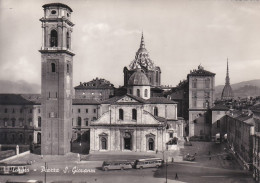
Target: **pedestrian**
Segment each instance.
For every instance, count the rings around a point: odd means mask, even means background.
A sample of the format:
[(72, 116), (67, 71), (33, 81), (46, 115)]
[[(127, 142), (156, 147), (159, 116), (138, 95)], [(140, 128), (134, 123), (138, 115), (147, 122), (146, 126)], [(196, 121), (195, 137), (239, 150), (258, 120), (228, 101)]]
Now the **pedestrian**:
[(175, 178), (177, 181), (178, 177), (178, 174), (176, 173)]

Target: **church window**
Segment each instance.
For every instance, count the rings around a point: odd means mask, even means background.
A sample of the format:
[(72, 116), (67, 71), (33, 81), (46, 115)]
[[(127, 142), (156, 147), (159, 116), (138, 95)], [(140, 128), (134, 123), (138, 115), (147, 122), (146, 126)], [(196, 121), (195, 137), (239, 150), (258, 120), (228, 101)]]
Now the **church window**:
[(170, 138), (173, 138), (173, 132), (170, 132), (169, 135)]
[(137, 96), (140, 97), (140, 89), (137, 89)]
[(56, 63), (51, 63), (51, 70), (52, 72), (56, 72), (55, 69), (56, 71), (55, 64)]
[(149, 90), (145, 89), (145, 95), (144, 93), (145, 97), (148, 97), (148, 91)]
[(66, 42), (67, 40), (66, 45), (68, 50), (70, 48), (69, 45), (70, 40), (69, 33), (68, 31), (67, 33), (67, 37)]
[(106, 150), (107, 148), (107, 139), (104, 137), (102, 137), (101, 140), (101, 149)]
[(81, 126), (81, 117), (78, 117), (78, 126)]
[(82, 110), (78, 109), (78, 113), (82, 112), (80, 111)]
[(88, 113), (88, 109), (86, 109), (86, 113)]
[(132, 120), (137, 120), (137, 110), (136, 109), (132, 109)]
[(206, 88), (210, 88), (210, 79), (208, 77), (205, 81), (205, 86)]
[(154, 107), (154, 116), (158, 116), (158, 108), (156, 107)]
[(56, 14), (56, 10), (52, 10), (51, 13), (52, 14)]
[(41, 127), (41, 117), (39, 115), (38, 120), (38, 127)]
[(124, 120), (124, 113), (123, 109), (119, 109), (119, 118), (120, 120)]
[(194, 79), (192, 82), (192, 88), (197, 88), (197, 79)]
[(50, 45), (52, 47), (57, 47), (58, 45), (58, 35), (56, 30), (52, 30), (51, 32)]

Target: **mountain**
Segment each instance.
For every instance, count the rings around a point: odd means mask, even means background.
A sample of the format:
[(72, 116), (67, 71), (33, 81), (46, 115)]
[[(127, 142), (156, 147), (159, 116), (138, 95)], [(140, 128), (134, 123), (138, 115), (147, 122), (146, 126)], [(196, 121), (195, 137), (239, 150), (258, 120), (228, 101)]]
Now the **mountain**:
[(0, 93), (10, 93), (29, 94), (37, 94), (41, 92), (41, 88), (39, 84), (35, 84), (29, 83), (25, 81), (12, 81), (0, 80)]
[[(233, 84), (231, 86), (233, 90), (235, 98), (240, 97), (242, 98), (250, 96), (254, 97), (255, 96), (260, 96), (260, 79), (255, 80), (245, 81)], [(219, 85), (215, 87), (215, 93), (216, 98), (221, 98), (221, 95), (224, 85)]]

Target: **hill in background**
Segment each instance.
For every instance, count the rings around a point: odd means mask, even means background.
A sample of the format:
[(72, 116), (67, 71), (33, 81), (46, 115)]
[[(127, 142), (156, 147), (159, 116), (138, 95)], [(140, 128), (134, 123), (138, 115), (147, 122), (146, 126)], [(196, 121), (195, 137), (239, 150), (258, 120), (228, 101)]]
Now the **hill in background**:
[[(244, 81), (243, 82), (232, 84), (231, 86), (233, 90), (235, 98), (240, 97), (240, 98), (244, 98), (250, 96), (254, 97), (256, 96), (260, 96), (260, 79), (256, 80)], [(216, 100), (218, 97), (219, 99), (221, 98), (221, 94), (224, 87), (224, 85), (219, 85), (215, 87)]]
[(12, 81), (0, 80), (0, 93), (6, 93), (27, 94), (39, 94), (41, 91), (40, 85), (38, 84), (32, 84), (25, 81), (18, 81), (16, 82)]

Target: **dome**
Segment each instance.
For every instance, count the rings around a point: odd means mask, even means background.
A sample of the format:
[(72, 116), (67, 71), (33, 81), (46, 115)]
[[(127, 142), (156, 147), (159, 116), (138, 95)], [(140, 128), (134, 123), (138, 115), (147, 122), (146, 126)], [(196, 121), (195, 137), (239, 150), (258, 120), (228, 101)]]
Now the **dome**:
[(228, 99), (233, 99), (234, 96), (231, 86), (226, 84), (223, 89), (221, 97), (221, 99), (225, 99), (230, 100)]
[(133, 86), (150, 86), (150, 83), (147, 77), (141, 70), (142, 69), (137, 69), (131, 76), (128, 81), (128, 85)]

